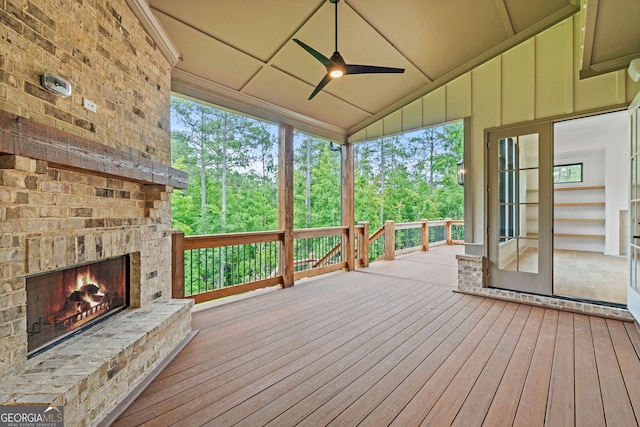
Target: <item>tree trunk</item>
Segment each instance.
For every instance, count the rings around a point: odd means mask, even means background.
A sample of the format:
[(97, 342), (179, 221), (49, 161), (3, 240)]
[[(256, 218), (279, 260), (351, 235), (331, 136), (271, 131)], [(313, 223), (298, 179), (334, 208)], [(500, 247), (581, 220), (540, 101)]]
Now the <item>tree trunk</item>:
[(429, 148), (430, 152), (429, 157), (429, 181), (430, 193), (433, 193), (434, 188), (435, 184), (434, 179), (434, 159), (435, 143), (435, 139), (432, 131), (429, 135)]
[(305, 225), (307, 229), (311, 222), (311, 179), (310, 162), (311, 146), (311, 142), (308, 137), (306, 140), (306, 170), (305, 185), (306, 183), (305, 191), (306, 217), (306, 221)]
[(221, 233), (226, 233), (226, 207), (227, 203), (226, 197), (227, 185), (226, 181), (227, 167), (227, 145), (228, 133), (227, 112), (223, 116), (223, 127), (222, 150), (221, 180)]
[(385, 220), (384, 217), (385, 190), (385, 160), (384, 141), (383, 137), (380, 141), (380, 187), (381, 193), (380, 216), (380, 221), (383, 225)]
[[(201, 193), (200, 218), (199, 224), (201, 228), (200, 232), (205, 229), (206, 217), (207, 190), (206, 183), (206, 143), (207, 139), (205, 135), (201, 132), (199, 132), (200, 158), (200, 189)], [(204, 115), (205, 114), (201, 113), (201, 123), (204, 119)]]

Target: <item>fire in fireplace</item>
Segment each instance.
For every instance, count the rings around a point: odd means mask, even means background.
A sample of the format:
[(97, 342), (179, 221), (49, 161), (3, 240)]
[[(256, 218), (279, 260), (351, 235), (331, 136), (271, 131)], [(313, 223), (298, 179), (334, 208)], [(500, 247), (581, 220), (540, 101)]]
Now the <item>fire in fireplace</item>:
[(103, 319), (105, 315), (114, 313), (128, 306), (129, 286), (129, 257), (127, 255), (90, 264), (77, 266), (26, 278), (27, 296), (27, 317), (28, 353), (33, 354), (73, 333), (85, 328), (99, 320)]

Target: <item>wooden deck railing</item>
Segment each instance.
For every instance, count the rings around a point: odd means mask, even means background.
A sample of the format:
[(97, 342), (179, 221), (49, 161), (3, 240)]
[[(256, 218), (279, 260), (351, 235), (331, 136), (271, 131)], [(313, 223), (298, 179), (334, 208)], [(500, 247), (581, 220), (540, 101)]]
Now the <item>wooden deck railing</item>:
[(294, 268), (294, 280), (348, 268), (347, 242), (353, 241), (355, 248), (352, 266), (367, 267), (371, 261), (392, 260), (398, 255), (419, 250), (426, 251), (431, 247), (446, 244), (462, 244), (464, 221), (446, 219), (441, 221), (422, 221), (407, 223), (396, 223), (389, 221), (369, 236), (369, 223), (361, 223), (354, 227), (354, 239), (349, 239), (349, 228), (345, 226), (293, 230), (293, 260), (283, 260), (284, 231), (236, 233), (185, 237), (181, 231), (173, 232), (173, 298), (192, 298), (198, 303), (284, 283), (282, 274), (285, 262), (291, 262)]
[(348, 227), (334, 227), (307, 229), (294, 230), (294, 254), (295, 258), (294, 263), (294, 279), (300, 279), (343, 269), (347, 267), (347, 261), (344, 256), (344, 246), (349, 231)]
[(280, 250), (285, 234), (281, 231), (235, 233), (184, 237), (183, 232), (173, 231), (173, 298), (193, 298), (197, 303), (283, 283)]
[[(393, 260), (396, 256), (417, 251), (428, 251), (430, 247), (445, 245), (464, 244), (464, 221), (447, 219), (434, 221), (424, 219), (417, 222), (399, 223), (388, 221), (371, 235), (368, 240), (368, 245), (363, 244), (359, 246), (358, 259), (359, 265), (366, 266), (370, 262), (380, 260)], [(367, 223), (359, 223), (360, 227), (368, 227)], [(368, 261), (364, 262), (365, 257)]]

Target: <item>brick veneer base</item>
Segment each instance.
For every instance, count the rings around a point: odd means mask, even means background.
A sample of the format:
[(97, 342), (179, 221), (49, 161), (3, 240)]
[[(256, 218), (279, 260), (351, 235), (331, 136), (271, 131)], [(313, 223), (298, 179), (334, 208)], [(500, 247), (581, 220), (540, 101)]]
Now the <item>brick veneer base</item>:
[(0, 405), (27, 405), (50, 404), (64, 406), (65, 426), (96, 426), (143, 381), (145, 377), (191, 333), (191, 319), (190, 310), (193, 304), (192, 300), (159, 300), (144, 307), (126, 310), (65, 341), (59, 345), (28, 360), (24, 370), (0, 384)]
[(601, 305), (585, 302), (547, 296), (524, 293), (501, 289), (486, 287), (485, 268), (486, 259), (482, 256), (461, 254), (457, 255), (458, 263), (458, 290), (464, 293), (539, 306), (543, 307), (608, 317), (626, 321), (634, 321), (633, 317), (628, 309)]

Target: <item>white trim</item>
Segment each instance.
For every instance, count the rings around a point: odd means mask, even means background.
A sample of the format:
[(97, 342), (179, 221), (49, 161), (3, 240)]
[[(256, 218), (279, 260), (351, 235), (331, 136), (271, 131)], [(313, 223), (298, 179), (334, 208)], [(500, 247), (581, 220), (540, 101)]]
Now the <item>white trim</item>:
[(638, 93), (634, 98), (630, 104), (628, 108), (629, 114), (630, 115), (633, 113), (636, 108), (640, 108), (640, 92), (638, 92)]
[(182, 95), (206, 102), (259, 119), (278, 124), (290, 124), (297, 130), (342, 144), (346, 142), (346, 130), (309, 117), (247, 94), (242, 93), (175, 67), (172, 71), (172, 91)]
[(164, 28), (152, 12), (146, 0), (126, 0), (129, 6), (137, 17), (149, 35), (154, 41), (169, 63), (172, 68), (177, 62), (181, 59), (181, 55)]

